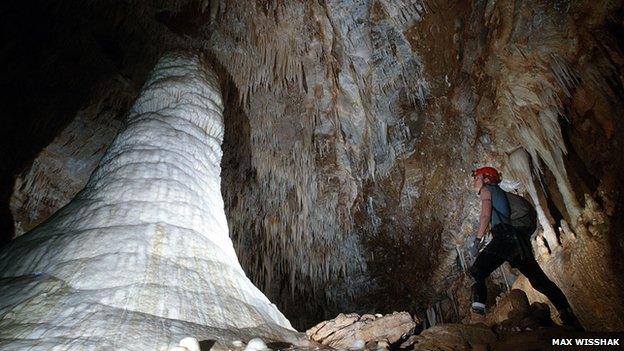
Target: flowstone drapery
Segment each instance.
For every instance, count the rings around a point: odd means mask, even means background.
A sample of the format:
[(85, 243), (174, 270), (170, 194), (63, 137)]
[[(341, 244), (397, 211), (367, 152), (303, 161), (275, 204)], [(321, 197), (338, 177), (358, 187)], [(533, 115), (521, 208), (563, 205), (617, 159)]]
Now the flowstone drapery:
[(105, 349), (157, 350), (166, 349), (186, 336), (222, 340), (253, 335), (286, 339), (294, 335), (289, 322), (278, 310), (246, 277), (239, 263), (229, 236), (220, 189), (220, 164), (223, 133), (222, 100), (217, 77), (196, 54), (167, 54), (159, 61), (130, 112), (126, 122), (82, 191), (67, 205), (36, 229), (20, 237), (0, 252), (0, 348), (7, 350), (39, 349), (48, 350), (55, 346), (65, 349), (87, 349), (93, 347)]

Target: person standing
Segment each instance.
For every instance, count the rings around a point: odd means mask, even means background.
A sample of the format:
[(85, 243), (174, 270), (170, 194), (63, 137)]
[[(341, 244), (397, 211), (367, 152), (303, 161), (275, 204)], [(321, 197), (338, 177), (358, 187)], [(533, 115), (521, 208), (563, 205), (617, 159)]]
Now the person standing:
[[(505, 193), (499, 186), (501, 175), (494, 167), (483, 167), (473, 171), (473, 187), (477, 192), (481, 201), (481, 210), (478, 230), (472, 244), (472, 250), (478, 252), (476, 259), (469, 272), (474, 280), (473, 290), (472, 311), (481, 315), (485, 314), (486, 309), (487, 291), (485, 280), (492, 272), (506, 261), (526, 276), (533, 288), (545, 295), (551, 301), (558, 311), (563, 325), (581, 329), (580, 323), (571, 308), (566, 297), (558, 286), (548, 278), (535, 259), (530, 242), (530, 238), (536, 228), (535, 214), (530, 218), (530, 210), (534, 211), (532, 205), (520, 197), (530, 208), (524, 218), (525, 226), (514, 226), (511, 219), (512, 209), (510, 205), (509, 196), (519, 196)], [(493, 236), (492, 240), (488, 244), (484, 245), (488, 227)]]

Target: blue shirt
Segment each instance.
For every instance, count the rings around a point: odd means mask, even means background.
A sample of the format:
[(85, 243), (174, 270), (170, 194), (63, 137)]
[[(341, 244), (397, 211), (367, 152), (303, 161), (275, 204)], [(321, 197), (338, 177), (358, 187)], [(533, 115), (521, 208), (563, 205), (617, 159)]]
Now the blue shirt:
[(490, 223), (492, 228), (493, 227), (498, 224), (503, 223), (510, 224), (510, 207), (505, 192), (497, 185), (486, 185), (485, 187), (490, 191), (492, 199), (492, 213)]

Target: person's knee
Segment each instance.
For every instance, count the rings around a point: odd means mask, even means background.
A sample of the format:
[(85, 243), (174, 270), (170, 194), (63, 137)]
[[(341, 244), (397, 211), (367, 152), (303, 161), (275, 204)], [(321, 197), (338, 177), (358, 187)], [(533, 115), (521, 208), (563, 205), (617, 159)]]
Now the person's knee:
[(482, 270), (480, 270), (478, 266), (474, 265), (470, 267), (468, 271), (469, 275), (476, 281), (483, 280), (487, 277), (486, 276)]

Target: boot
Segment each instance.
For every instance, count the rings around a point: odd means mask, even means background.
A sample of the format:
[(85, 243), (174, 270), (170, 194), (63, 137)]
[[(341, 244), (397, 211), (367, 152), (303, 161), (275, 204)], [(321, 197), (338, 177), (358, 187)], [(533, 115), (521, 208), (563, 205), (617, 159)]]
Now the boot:
[(485, 304), (478, 302), (473, 302), (471, 308), (472, 312), (479, 315), (485, 315), (486, 311), (486, 307)]

